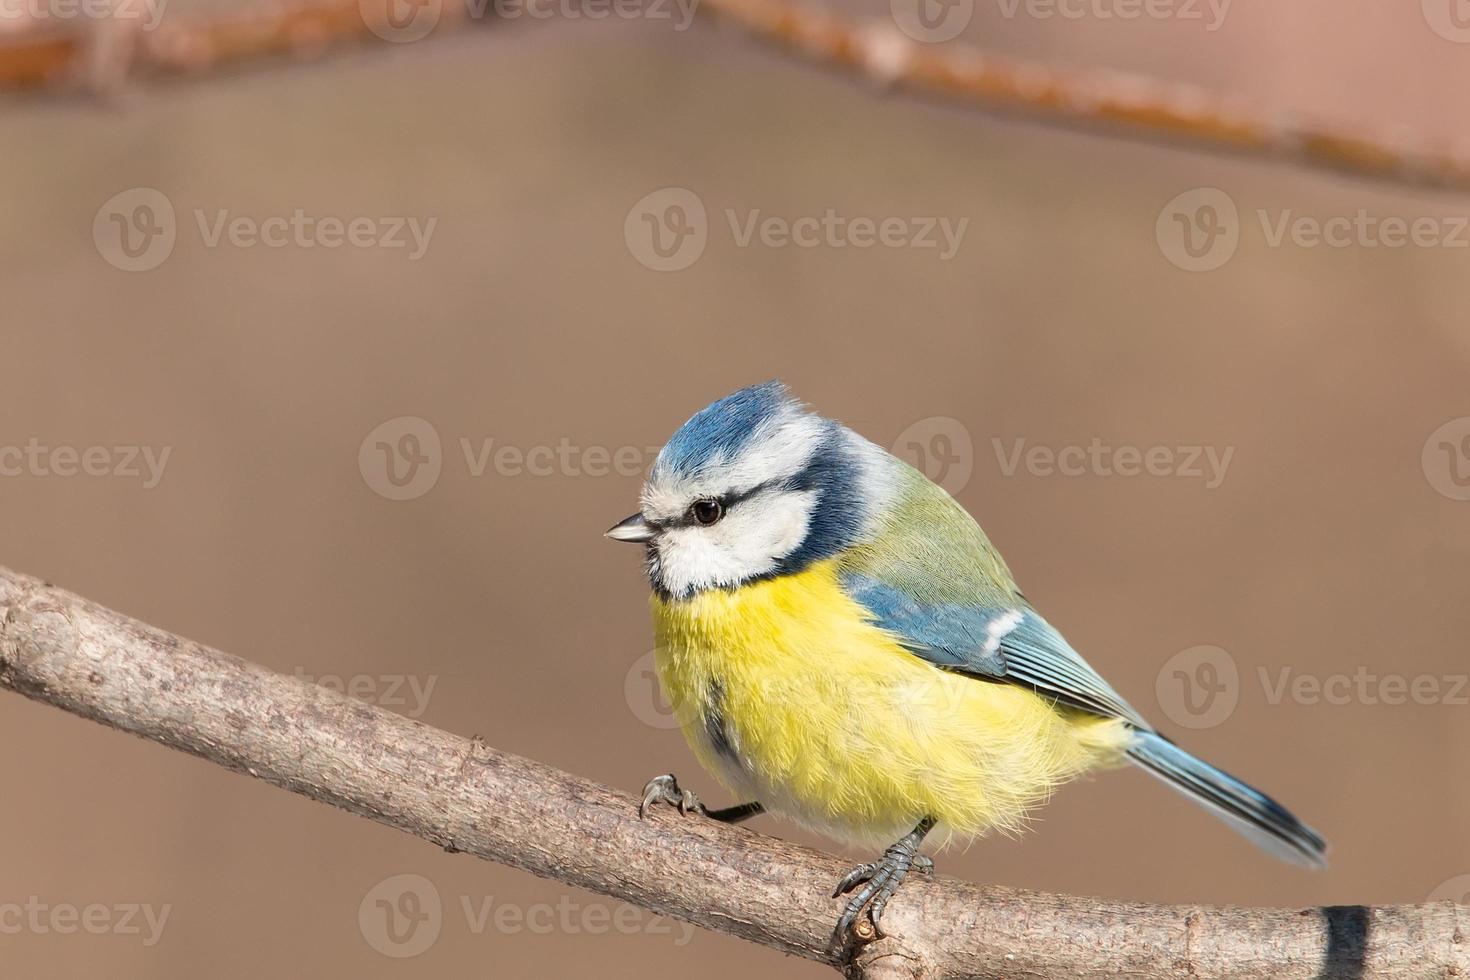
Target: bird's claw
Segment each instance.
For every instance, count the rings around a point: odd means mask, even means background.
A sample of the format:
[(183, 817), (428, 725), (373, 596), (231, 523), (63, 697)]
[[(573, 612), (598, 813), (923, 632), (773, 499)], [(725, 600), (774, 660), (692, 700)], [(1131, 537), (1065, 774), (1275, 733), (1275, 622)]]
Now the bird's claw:
[(705, 807), (694, 792), (682, 789), (673, 774), (666, 774), (654, 778), (645, 785), (643, 798), (639, 807), (639, 819), (645, 818), (648, 808), (656, 803), (663, 803), (676, 807), (682, 815), (705, 813)]
[(832, 894), (834, 899), (853, 890), (858, 884), (871, 878), (878, 868), (877, 861), (860, 865), (853, 869), (839, 881)]
[[(889, 848), (879, 860), (857, 866), (840, 881), (833, 893), (834, 898), (858, 890), (846, 906), (837, 923), (834, 937), (840, 944), (851, 931), (862, 941), (881, 939), (885, 934), (880, 925), (885, 907), (912, 869), (928, 876), (933, 870), (933, 861), (926, 856), (917, 854), (900, 843)], [(867, 906), (867, 922), (859, 923), (859, 917)]]

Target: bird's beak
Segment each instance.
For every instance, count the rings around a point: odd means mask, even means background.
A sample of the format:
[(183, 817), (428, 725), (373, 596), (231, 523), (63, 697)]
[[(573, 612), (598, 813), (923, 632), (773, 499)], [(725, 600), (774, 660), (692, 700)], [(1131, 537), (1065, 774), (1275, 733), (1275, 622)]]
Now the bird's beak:
[(644, 543), (649, 541), (656, 535), (656, 529), (647, 522), (641, 513), (637, 513), (623, 520), (604, 533), (606, 537), (620, 541), (636, 543)]

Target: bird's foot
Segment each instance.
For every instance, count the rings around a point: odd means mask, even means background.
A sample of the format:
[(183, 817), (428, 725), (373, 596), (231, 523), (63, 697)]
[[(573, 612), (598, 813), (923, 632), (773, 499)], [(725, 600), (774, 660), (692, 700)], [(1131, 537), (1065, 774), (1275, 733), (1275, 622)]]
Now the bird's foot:
[(708, 810), (693, 792), (680, 788), (673, 774), (666, 774), (650, 780), (644, 789), (644, 795), (639, 808), (640, 818), (644, 818), (649, 807), (658, 802), (677, 807), (682, 814), (694, 813), (722, 823), (736, 824), (765, 812), (764, 806), (757, 801), (740, 804), (716, 810)]
[(690, 813), (705, 814), (707, 810), (693, 791), (682, 789), (673, 774), (665, 774), (652, 779), (645, 785), (643, 798), (639, 807), (639, 818), (644, 818), (649, 807), (657, 803), (663, 803), (677, 808), (681, 814), (686, 815)]
[[(857, 866), (839, 882), (833, 894), (834, 898), (856, 891), (850, 899), (837, 923), (833, 937), (841, 944), (851, 931), (861, 941), (872, 941), (884, 936), (880, 921), (886, 906), (912, 869), (924, 875), (933, 874), (933, 860), (917, 852), (923, 838), (934, 822), (926, 819), (912, 832), (889, 847), (879, 860)], [(866, 921), (858, 921), (866, 906)]]

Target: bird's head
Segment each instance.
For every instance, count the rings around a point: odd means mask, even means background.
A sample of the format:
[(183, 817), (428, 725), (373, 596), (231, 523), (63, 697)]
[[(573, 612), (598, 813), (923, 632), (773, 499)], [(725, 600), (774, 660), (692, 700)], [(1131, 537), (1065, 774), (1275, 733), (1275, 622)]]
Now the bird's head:
[(839, 424), (810, 412), (775, 381), (742, 389), (706, 407), (686, 422), (661, 449), (642, 490), (640, 511), (607, 531), (607, 537), (647, 545), (647, 570), (654, 589), (668, 598), (685, 598), (711, 588), (727, 588), (796, 571), (853, 545), (869, 530), (880, 496), (883, 451)]

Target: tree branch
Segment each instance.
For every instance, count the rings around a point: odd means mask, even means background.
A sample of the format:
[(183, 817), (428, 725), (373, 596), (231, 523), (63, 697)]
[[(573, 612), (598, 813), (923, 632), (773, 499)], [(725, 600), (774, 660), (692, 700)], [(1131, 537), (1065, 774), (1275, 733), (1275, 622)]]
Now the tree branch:
[(1045, 63), (997, 55), (963, 43), (924, 43), (906, 36), (890, 18), (858, 22), (794, 0), (700, 0), (703, 7), (765, 39), (791, 48), (811, 60), (833, 64), (878, 81), (923, 95), (944, 98), (1070, 126), (1111, 128), (1129, 137), (1194, 144), (1203, 149), (1266, 156), (1298, 165), (1421, 186), (1470, 188), (1470, 161), (1449, 146), (1395, 144), (1375, 135), (1323, 123), (1292, 118), (1295, 114), (1229, 99), (1194, 86), (1124, 72), (1063, 70)]
[(911, 880), (890, 907), (884, 922), (891, 936), (857, 949), (832, 949), (828, 939), (840, 905), (827, 897), (846, 866), (837, 858), (740, 829), (662, 809), (639, 821), (633, 796), (430, 727), (158, 630), (35, 579), (0, 568), (0, 686), (394, 827), (445, 848), (513, 866), (869, 978), (1227, 978), (1391, 978), (1463, 976), (1470, 967), (1465, 944), (1467, 909), (1450, 904), (1286, 910), (1159, 907), (1047, 895), (945, 880)]
[[(1122, 72), (1064, 70), (1045, 63), (1005, 57), (962, 43), (925, 44), (904, 34), (890, 18), (855, 19), (799, 0), (699, 0), (698, 8), (801, 55), (912, 92), (1072, 127), (1111, 129), (1130, 138), (1176, 142), (1210, 151), (1263, 156), (1310, 168), (1330, 170), (1412, 186), (1470, 189), (1470, 145), (1396, 140), (1341, 125), (1299, 119), (1282, 107), (1246, 104), (1191, 86)], [(435, 22), (432, 37), (493, 18), (474, 15), (467, 0), (252, 0), (212, 15), (166, 18), (155, 31), (144, 32), (135, 21), (121, 21), (113, 45), (121, 48), (117, 78), (93, 79), (94, 85), (122, 85), (122, 73), (140, 76), (194, 74), (232, 63), (275, 57), (313, 58), (345, 44), (378, 41), (368, 20), (381, 21), (392, 3), (428, 8)], [(87, 50), (100, 45), (82, 29), (14, 31), (7, 40), (0, 20), (0, 91), (48, 85), (77, 76)], [(525, 0), (526, 7), (553, 8), (549, 0)]]

